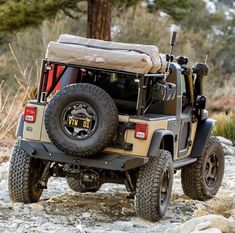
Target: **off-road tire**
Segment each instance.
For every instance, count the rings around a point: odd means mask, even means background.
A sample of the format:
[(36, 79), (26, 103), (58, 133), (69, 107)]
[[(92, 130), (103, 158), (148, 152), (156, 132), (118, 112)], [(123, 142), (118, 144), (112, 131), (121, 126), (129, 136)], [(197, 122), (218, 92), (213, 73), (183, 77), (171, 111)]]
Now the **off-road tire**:
[(39, 180), (39, 176), (41, 175), (44, 168), (42, 160), (37, 160), (27, 155), (25, 151), (20, 148), (20, 140), (18, 140), (15, 145), (12, 153), (10, 161), (10, 165), (8, 175), (8, 185), (9, 195), (12, 201), (14, 202), (33, 203), (38, 201), (42, 193), (43, 189), (39, 188), (35, 186)]
[[(188, 165), (182, 168), (181, 175), (181, 181), (184, 194), (188, 196), (193, 199), (204, 201), (210, 199), (214, 197), (218, 191), (222, 181), (224, 172), (224, 154), (223, 149), (219, 141), (214, 137), (210, 137), (207, 142), (204, 154), (200, 157), (198, 159), (195, 163)], [(207, 164), (208, 160), (212, 155), (217, 157), (216, 164), (218, 165), (218, 169), (216, 172), (216, 179), (210, 187), (206, 181), (207, 168)]]
[(68, 177), (67, 180), (67, 181), (69, 188), (76, 192), (83, 193), (89, 192), (93, 192), (93, 193), (98, 191), (100, 189), (101, 185), (98, 187), (90, 189), (81, 184), (79, 179), (76, 179), (72, 177)]
[[(68, 154), (73, 155), (85, 157), (89, 156), (101, 151), (106, 147), (111, 144), (117, 132), (118, 126), (118, 113), (117, 108), (111, 97), (102, 89), (97, 86), (91, 84), (83, 83), (73, 84), (69, 85), (58, 91), (48, 104), (46, 108), (45, 115), (45, 127), (47, 132), (50, 139), (57, 148)], [(61, 116), (64, 108), (75, 101), (81, 101), (87, 103), (94, 108), (98, 116), (98, 125), (94, 133), (89, 137), (85, 139), (81, 140), (77, 140), (70, 137), (63, 131), (61, 123)]]
[[(163, 217), (165, 213), (170, 199), (172, 188), (174, 171), (173, 166), (172, 157), (170, 152), (161, 149), (156, 157), (151, 157), (148, 163), (143, 166), (139, 171), (139, 174), (137, 179), (135, 201), (135, 207), (137, 215), (142, 218), (152, 222), (157, 221)], [(161, 188), (163, 184), (163, 180), (164, 174), (167, 174), (168, 179), (166, 196), (163, 203), (161, 203), (161, 198), (163, 198), (161, 191)]]

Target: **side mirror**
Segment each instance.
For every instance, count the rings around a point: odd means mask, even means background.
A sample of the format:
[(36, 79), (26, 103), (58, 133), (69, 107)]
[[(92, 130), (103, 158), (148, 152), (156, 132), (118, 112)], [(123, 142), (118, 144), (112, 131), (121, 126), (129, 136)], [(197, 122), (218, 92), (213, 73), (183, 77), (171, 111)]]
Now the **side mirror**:
[(170, 45), (172, 46), (176, 45), (175, 44), (177, 33), (176, 31), (172, 31), (170, 41)]

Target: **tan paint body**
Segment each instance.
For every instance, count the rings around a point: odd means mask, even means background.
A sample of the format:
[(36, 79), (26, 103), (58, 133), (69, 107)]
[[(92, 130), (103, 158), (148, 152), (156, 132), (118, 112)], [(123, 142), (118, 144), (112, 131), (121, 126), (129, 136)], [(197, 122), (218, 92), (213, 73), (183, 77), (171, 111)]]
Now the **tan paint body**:
[(147, 156), (153, 134), (155, 130), (160, 129), (167, 129), (167, 120), (161, 120), (161, 118), (157, 119), (159, 120), (153, 121), (145, 121), (137, 119), (130, 119), (130, 122), (136, 123), (137, 122), (147, 123), (148, 125), (148, 137), (146, 140), (136, 139), (134, 133), (135, 135), (135, 131), (133, 130), (127, 130), (127, 135), (126, 142), (128, 143), (132, 143), (133, 145), (133, 150), (131, 151), (126, 152), (131, 155), (146, 156)]
[(190, 139), (192, 142), (193, 143), (189, 146), (187, 155), (190, 155), (192, 150), (193, 144), (196, 134), (197, 126), (198, 122), (197, 121), (194, 123), (192, 123), (191, 128), (191, 132)]
[[(104, 151), (105, 152), (122, 154), (124, 155), (126, 154), (136, 156), (140, 156), (142, 157), (147, 156), (152, 137), (155, 130), (160, 129), (167, 129), (168, 122), (165, 117), (164, 119), (158, 118), (153, 121), (149, 121), (132, 118), (129, 116), (119, 115), (119, 122), (132, 122), (134, 123), (139, 122), (148, 124), (148, 138), (144, 140), (135, 138), (135, 130), (126, 130), (125, 136), (125, 142), (133, 144), (133, 151), (127, 151), (120, 149), (109, 147), (105, 148)], [(23, 138), (25, 139), (39, 141), (49, 143), (51, 143), (46, 131), (44, 123), (44, 118), (45, 106), (41, 105), (35, 105), (31, 103), (27, 106), (37, 106), (37, 115), (35, 123), (29, 123), (25, 122), (24, 125)]]

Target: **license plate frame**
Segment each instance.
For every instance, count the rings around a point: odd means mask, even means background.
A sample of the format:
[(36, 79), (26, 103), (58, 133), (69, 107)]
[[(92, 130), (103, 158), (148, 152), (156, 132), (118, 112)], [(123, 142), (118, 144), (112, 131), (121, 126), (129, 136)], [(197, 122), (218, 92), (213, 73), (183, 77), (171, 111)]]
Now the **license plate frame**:
[(72, 116), (74, 115), (70, 115), (68, 116), (67, 125), (70, 127), (80, 128), (88, 130), (91, 129), (91, 123), (92, 123), (90, 118), (76, 117)]

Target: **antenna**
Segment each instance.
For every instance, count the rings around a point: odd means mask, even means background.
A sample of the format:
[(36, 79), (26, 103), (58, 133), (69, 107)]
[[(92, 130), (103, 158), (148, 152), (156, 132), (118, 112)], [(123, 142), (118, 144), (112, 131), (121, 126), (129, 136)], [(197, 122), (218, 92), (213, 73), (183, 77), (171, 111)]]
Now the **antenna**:
[(170, 45), (173, 47), (175, 43), (177, 34), (177, 31), (172, 31), (171, 37), (170, 40)]
[(177, 31), (173, 30), (171, 34), (170, 40), (170, 44), (171, 48), (170, 50), (169, 59), (167, 64), (167, 68), (164, 76), (164, 79), (166, 79), (167, 75), (168, 77), (170, 65), (172, 53), (173, 53), (173, 49), (175, 44), (177, 33)]

